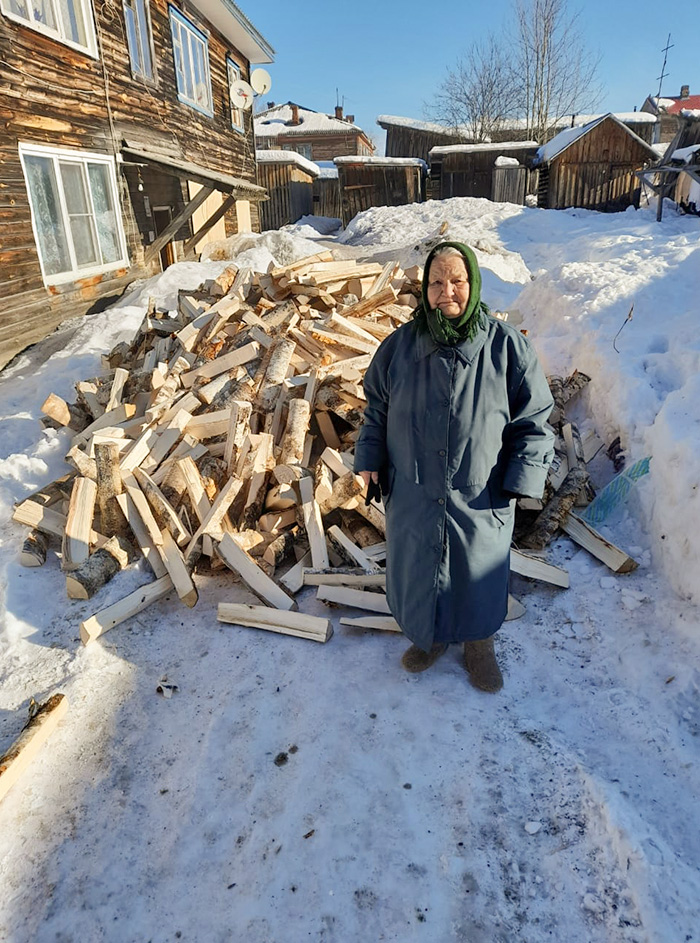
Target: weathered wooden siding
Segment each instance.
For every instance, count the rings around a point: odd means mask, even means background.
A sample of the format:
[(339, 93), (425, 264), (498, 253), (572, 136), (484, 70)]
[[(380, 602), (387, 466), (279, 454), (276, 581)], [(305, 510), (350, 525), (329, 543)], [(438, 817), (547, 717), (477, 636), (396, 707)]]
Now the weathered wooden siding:
[[(445, 199), (453, 197), (475, 197), (494, 199), (494, 174), (506, 168), (496, 168), (495, 163), (498, 156), (503, 155), (517, 159), (523, 164), (529, 164), (537, 151), (537, 146), (528, 145), (522, 147), (500, 150), (492, 148), (472, 151), (457, 151), (450, 153), (432, 155), (430, 159), (431, 181), (431, 196), (435, 199)], [(526, 182), (522, 198), (518, 202), (523, 203), (527, 186)]]
[(635, 173), (649, 164), (653, 159), (649, 151), (614, 120), (607, 118), (598, 124), (550, 161), (546, 201), (549, 208), (583, 207), (603, 211), (619, 211), (630, 205), (638, 205), (640, 185)]
[(311, 146), (311, 161), (328, 161), (337, 156), (349, 156), (368, 155), (372, 153), (362, 135), (349, 130), (347, 134), (340, 133), (323, 135), (319, 134), (297, 134), (277, 140), (266, 138), (259, 138), (258, 147), (262, 149), (291, 149), (301, 153), (300, 146)]
[(338, 219), (342, 218), (342, 202), (339, 181), (338, 177), (321, 177), (314, 180), (313, 187), (313, 215)]
[(258, 165), (258, 180), (268, 191), (269, 199), (262, 204), (261, 209), (262, 231), (276, 229), (295, 222), (303, 216), (313, 214), (313, 177), (294, 164), (280, 164), (264, 162)]
[(386, 157), (407, 157), (420, 158), (427, 163), (429, 159), (429, 151), (436, 146), (446, 146), (451, 144), (470, 143), (473, 139), (447, 131), (443, 133), (423, 130), (406, 127), (390, 125), (386, 127), (387, 132), (385, 153)]
[[(21, 349), (46, 335), (66, 317), (84, 314), (120, 293), (128, 282), (142, 274), (143, 251), (154, 225), (144, 212), (143, 195), (158, 205), (146, 187), (140, 192), (131, 167), (117, 174), (130, 267), (46, 289), (43, 280), (32, 228), (29, 201), (18, 149), (19, 141), (116, 156), (125, 139), (214, 170), (256, 181), (251, 112), (245, 113), (245, 135), (231, 129), (226, 64), (227, 54), (239, 64), (243, 78), (249, 78), (249, 64), (218, 32), (195, 18), (190, 7), (186, 15), (209, 34), (209, 54), (215, 116), (211, 119), (178, 101), (167, 3), (163, 0), (150, 0), (157, 77), (152, 85), (131, 76), (122, 6), (97, 5), (95, 18), (102, 57), (100, 61), (0, 16), (0, 200), (0, 367)], [(153, 191), (168, 190), (174, 207), (183, 207), (183, 186), (177, 178), (151, 171), (148, 182)], [(236, 217), (233, 211), (226, 215), (227, 232), (235, 232)], [(257, 211), (251, 206), (254, 227), (258, 222)], [(180, 235), (185, 239), (191, 232), (188, 225)], [(157, 259), (150, 270), (159, 270)]]
[(338, 164), (343, 226), (345, 226), (360, 212), (375, 206), (394, 206), (423, 201), (423, 169), (417, 166), (389, 166), (365, 163), (351, 164)]

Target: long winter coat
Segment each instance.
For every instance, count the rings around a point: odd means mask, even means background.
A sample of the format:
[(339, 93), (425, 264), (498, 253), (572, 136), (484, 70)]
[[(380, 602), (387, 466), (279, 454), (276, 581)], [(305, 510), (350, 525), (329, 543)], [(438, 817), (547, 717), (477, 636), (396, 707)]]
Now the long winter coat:
[(541, 497), (552, 455), (553, 436), (546, 422), (554, 401), (530, 343), (520, 332), (488, 315), (474, 338), (450, 347), (436, 344), (429, 333), (419, 331), (415, 322), (401, 326), (379, 346), (363, 381), (367, 404), (355, 451), (355, 470), (381, 471), (387, 527), (387, 595), (390, 608), (406, 637), (427, 652), (435, 641), (454, 642), (486, 638), (498, 630), (507, 612), (510, 549), (516, 495)]

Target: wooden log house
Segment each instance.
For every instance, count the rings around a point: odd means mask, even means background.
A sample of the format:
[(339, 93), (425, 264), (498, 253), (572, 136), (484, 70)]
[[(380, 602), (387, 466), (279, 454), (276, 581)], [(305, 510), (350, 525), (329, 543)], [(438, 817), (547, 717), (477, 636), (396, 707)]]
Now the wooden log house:
[(0, 0), (0, 302), (0, 367), (67, 318), (105, 308), (134, 278), (155, 273), (171, 262), (190, 256), (209, 232), (222, 235), (259, 228), (258, 204), (266, 192), (257, 185), (251, 112), (235, 108), (230, 100), (230, 82), (249, 78), (251, 63), (271, 63), (274, 51), (238, 8), (224, 0), (124, 0), (93, 5), (92, 0)]
[(312, 161), (329, 160), (342, 155), (370, 155), (374, 153), (374, 145), (366, 133), (354, 123), (354, 115), (344, 115), (342, 106), (337, 105), (333, 115), (317, 112), (290, 101), (283, 104), (268, 103), (268, 108), (255, 116), (255, 137), (257, 150), (291, 150)]
[(638, 206), (640, 191), (638, 173), (658, 161), (658, 156), (650, 144), (645, 142), (612, 113), (600, 117), (582, 126), (563, 131), (539, 150), (535, 163), (539, 168), (538, 206), (546, 208), (560, 209), (570, 207), (580, 207), (601, 211), (622, 211), (630, 205)]
[(473, 143), (475, 137), (465, 128), (452, 128), (432, 122), (399, 116), (387, 115), (378, 115), (377, 124), (386, 131), (385, 153), (387, 157), (410, 157), (419, 158), (428, 163), (430, 150), (437, 146), (447, 146), (452, 144)]
[[(479, 197), (501, 202), (525, 203), (525, 194), (530, 192), (530, 166), (540, 145), (533, 141), (510, 142), (467, 144), (434, 147), (430, 153), (430, 194), (433, 199), (447, 199), (453, 197)], [(505, 157), (516, 161), (517, 166), (500, 166), (498, 159)]]

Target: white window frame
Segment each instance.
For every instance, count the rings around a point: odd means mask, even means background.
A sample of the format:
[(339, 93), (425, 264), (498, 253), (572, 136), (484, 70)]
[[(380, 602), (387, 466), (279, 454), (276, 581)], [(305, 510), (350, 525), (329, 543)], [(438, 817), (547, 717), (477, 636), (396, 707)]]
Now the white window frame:
[[(208, 37), (176, 8), (171, 5), (169, 8), (174, 61), (178, 100), (197, 111), (210, 117), (214, 117), (211, 75), (209, 61)], [(193, 49), (203, 49), (202, 62), (206, 75), (205, 79), (208, 96), (208, 107), (203, 107), (195, 98), (188, 95), (186, 89), (188, 77), (194, 92), (195, 84), (195, 73), (191, 61), (189, 76), (184, 75), (185, 48), (183, 42), (187, 44), (187, 58), (191, 58)], [(183, 67), (182, 71), (178, 69), (178, 58)]]
[[(125, 20), (125, 31), (132, 75), (136, 78), (155, 85), (156, 77), (155, 52), (153, 42), (149, 0), (143, 0), (144, 22), (139, 14), (139, 10), (136, 4), (136, 0), (122, 0)], [(137, 43), (140, 45), (140, 51), (142, 58), (145, 52), (149, 57), (150, 73), (145, 72), (138, 67), (131, 45), (127, 20), (128, 10), (133, 16)]]
[[(56, 0), (46, 0), (52, 6), (55, 22), (61, 26), (58, 30), (36, 20), (21, 15), (11, 9), (11, 0), (0, 0), (0, 8), (5, 16), (9, 19), (89, 56), (95, 59), (99, 59), (92, 5), (88, 0), (72, 0), (72, 2), (80, 8), (85, 26), (86, 40), (86, 45), (82, 45), (69, 37), (62, 20), (60, 5)], [(24, 0), (29, 12), (31, 0)]]
[(238, 132), (244, 134), (245, 132), (243, 109), (234, 105), (230, 96), (230, 88), (234, 81), (240, 80), (241, 76), (241, 67), (229, 56), (226, 57), (227, 78), (229, 89), (230, 117), (232, 128)]
[[(20, 142), (19, 150), (31, 211), (31, 218), (36, 247), (45, 285), (55, 285), (69, 283), (99, 274), (130, 266), (121, 213), (121, 203), (119, 197), (114, 159), (108, 155), (90, 152), (48, 147), (27, 142)], [(60, 175), (57, 165), (60, 159), (81, 163), (86, 167), (90, 162), (107, 166), (117, 230), (116, 235), (121, 257), (114, 261), (90, 267), (78, 267), (70, 229), (68, 212)], [(26, 156), (50, 157), (54, 162), (54, 168), (58, 185), (59, 203), (66, 233), (71, 264), (71, 270), (47, 275), (41, 253), (41, 245), (25, 161)], [(92, 201), (92, 194), (88, 186), (87, 193), (94, 220), (94, 207)], [(96, 248), (100, 249), (98, 240)]]

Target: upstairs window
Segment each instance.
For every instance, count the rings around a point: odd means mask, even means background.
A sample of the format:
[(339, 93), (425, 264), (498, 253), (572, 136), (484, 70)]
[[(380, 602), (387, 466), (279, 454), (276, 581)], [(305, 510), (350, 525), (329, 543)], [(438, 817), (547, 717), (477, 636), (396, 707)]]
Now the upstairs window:
[[(231, 123), (233, 128), (244, 133), (244, 127), (243, 110), (235, 105), (230, 100)], [(227, 74), (229, 89), (235, 82), (239, 81), (241, 77), (241, 73), (239, 67), (228, 57), (226, 61), (227, 67)]]
[(20, 153), (29, 195), (33, 224), (42, 271), (46, 282), (52, 284), (70, 281), (129, 264), (121, 224), (114, 163), (109, 156), (87, 154), (33, 145), (20, 145)]
[(213, 106), (207, 37), (179, 12), (170, 6), (170, 16), (178, 96), (180, 101), (209, 116), (213, 116)]
[(123, 0), (126, 31), (131, 67), (133, 75), (150, 81), (154, 79), (153, 61), (150, 22), (147, 0)]
[(88, 0), (0, 0), (0, 7), (6, 16), (50, 37), (97, 58), (97, 49), (91, 8)]

